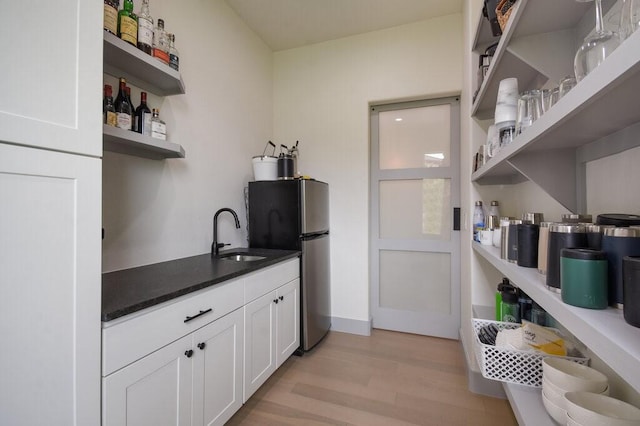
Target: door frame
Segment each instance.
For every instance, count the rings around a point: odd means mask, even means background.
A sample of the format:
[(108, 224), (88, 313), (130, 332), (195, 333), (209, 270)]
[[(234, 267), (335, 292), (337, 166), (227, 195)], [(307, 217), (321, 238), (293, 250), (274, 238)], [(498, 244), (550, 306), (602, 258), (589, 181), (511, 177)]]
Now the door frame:
[[(445, 171), (451, 178), (451, 215), (460, 205), (461, 194), (460, 177), (460, 96), (451, 96), (439, 98), (383, 104), (371, 104), (369, 108), (370, 113), (369, 214), (369, 267), (370, 309), (372, 321), (372, 327), (376, 329), (376, 317), (393, 317), (393, 310), (379, 307), (379, 288), (380, 270), (379, 253), (381, 249), (412, 251), (423, 251), (420, 241), (401, 241), (388, 240), (381, 244), (379, 237), (379, 181), (384, 180), (411, 180), (443, 177)], [(450, 167), (379, 170), (379, 145), (374, 141), (379, 141), (379, 113), (398, 110), (440, 105), (451, 105), (450, 128)], [(452, 230), (450, 241), (433, 241), (434, 247), (433, 252), (451, 252), (451, 303), (449, 317), (456, 319), (446, 332), (427, 333), (432, 336), (459, 339), (461, 283), (460, 262), (461, 254), (459, 230)], [(426, 315), (429, 319), (440, 320), (437, 314), (430, 315), (423, 312), (414, 315), (411, 325), (383, 327), (392, 330), (420, 334), (426, 334), (420, 320)], [(452, 220), (452, 228), (457, 221)]]

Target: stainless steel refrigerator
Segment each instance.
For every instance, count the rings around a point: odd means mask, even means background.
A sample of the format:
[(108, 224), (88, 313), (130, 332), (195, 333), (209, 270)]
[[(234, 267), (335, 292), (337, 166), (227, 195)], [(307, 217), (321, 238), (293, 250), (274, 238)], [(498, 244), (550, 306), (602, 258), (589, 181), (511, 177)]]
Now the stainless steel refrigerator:
[(301, 251), (301, 326), (301, 349), (307, 351), (314, 347), (327, 333), (331, 325), (330, 290), (329, 208), (329, 192), (328, 183), (312, 180), (297, 180), (259, 181), (249, 183), (248, 198), (249, 233), (249, 247), (256, 248), (291, 249)]

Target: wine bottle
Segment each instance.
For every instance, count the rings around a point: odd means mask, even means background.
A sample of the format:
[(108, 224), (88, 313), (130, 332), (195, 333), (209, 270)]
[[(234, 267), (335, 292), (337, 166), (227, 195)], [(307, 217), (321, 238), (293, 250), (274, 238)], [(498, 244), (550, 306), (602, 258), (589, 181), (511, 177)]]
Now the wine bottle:
[(136, 108), (135, 112), (134, 125), (134, 130), (137, 132), (147, 136), (151, 136), (151, 121), (152, 115), (150, 110), (147, 105), (147, 92), (141, 92), (141, 100), (140, 105)]
[(112, 85), (104, 85), (104, 100), (103, 104), (104, 124), (112, 126), (117, 126), (117, 119), (115, 107), (114, 102), (112, 95)]
[(137, 47), (137, 36), (138, 32), (137, 28), (138, 24), (137, 16), (133, 13), (133, 0), (124, 0), (123, 8), (118, 13), (118, 37), (136, 47)]
[(169, 42), (169, 66), (177, 71), (179, 71), (179, 55), (178, 51), (175, 47), (175, 35), (173, 34), (168, 34)]
[(135, 108), (131, 98), (131, 90), (129, 86), (125, 86), (125, 91), (127, 102), (130, 108), (131, 122), (131, 126), (130, 124), (129, 130), (134, 130), (134, 120)]
[(131, 129), (132, 115), (131, 104), (130, 104), (126, 95), (126, 81), (124, 78), (120, 78), (119, 85), (119, 90), (115, 102), (116, 119), (118, 128), (129, 130)]
[(118, 12), (119, 4), (119, 0), (104, 0), (104, 7), (103, 22), (104, 30), (108, 31), (114, 35), (117, 35)]
[(164, 20), (159, 18), (157, 21), (157, 26), (154, 33), (153, 56), (161, 61), (166, 64), (169, 64), (169, 45), (164, 27)]
[(153, 36), (154, 32), (153, 23), (153, 19), (149, 11), (149, 4), (148, 0), (142, 0), (142, 3), (140, 11), (138, 15), (138, 34), (137, 45), (139, 49), (150, 55), (152, 54)]

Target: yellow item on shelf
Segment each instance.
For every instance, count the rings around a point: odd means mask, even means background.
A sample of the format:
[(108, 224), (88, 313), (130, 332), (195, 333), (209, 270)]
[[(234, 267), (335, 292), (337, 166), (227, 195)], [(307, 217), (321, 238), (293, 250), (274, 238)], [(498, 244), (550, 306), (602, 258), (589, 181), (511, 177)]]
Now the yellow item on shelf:
[(549, 329), (530, 322), (523, 322), (522, 331), (523, 329), (523, 340), (530, 346), (535, 349), (551, 355), (563, 356), (567, 356), (567, 350), (564, 339), (556, 334), (555, 332)]

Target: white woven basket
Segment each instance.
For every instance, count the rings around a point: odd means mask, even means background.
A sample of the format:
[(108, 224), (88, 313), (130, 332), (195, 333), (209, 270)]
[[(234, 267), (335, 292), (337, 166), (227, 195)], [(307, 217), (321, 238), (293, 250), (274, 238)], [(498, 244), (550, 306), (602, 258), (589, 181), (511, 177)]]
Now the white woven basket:
[[(472, 322), (475, 336), (474, 350), (483, 378), (535, 387), (542, 387), (542, 359), (546, 357), (552, 357), (552, 355), (545, 354), (538, 352), (521, 351), (493, 346), (482, 343), (479, 339), (478, 333), (481, 328), (493, 323), (499, 330), (520, 328), (521, 324), (477, 319), (473, 318)], [(570, 360), (580, 364), (587, 365), (590, 358), (580, 357), (557, 357)]]

